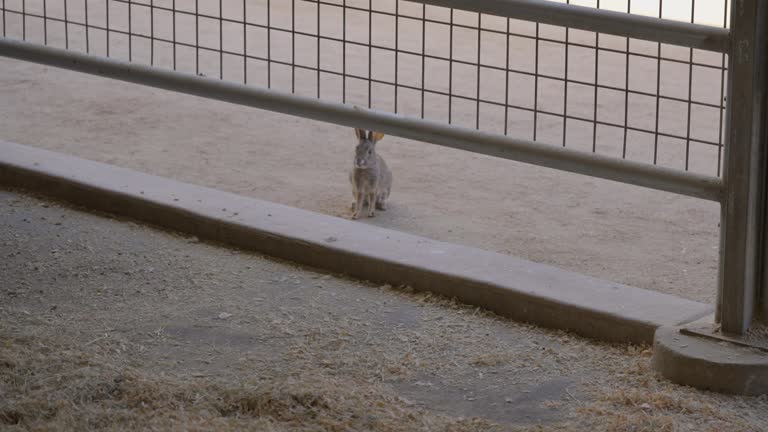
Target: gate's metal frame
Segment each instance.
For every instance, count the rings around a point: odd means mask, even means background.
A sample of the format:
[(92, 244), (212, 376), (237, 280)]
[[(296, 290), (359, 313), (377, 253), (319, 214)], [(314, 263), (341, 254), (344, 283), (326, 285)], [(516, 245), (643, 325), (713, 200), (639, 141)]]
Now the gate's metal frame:
[[(741, 334), (747, 330), (758, 312), (768, 310), (768, 299), (761, 292), (766, 293), (763, 267), (768, 256), (765, 252), (767, 232), (765, 228), (766, 182), (766, 107), (767, 57), (768, 3), (763, 0), (741, 0), (733, 2), (731, 10), (731, 37), (729, 61), (727, 128), (723, 177), (725, 188), (721, 205), (721, 249), (717, 307), (717, 318), (726, 332)], [(761, 295), (763, 306), (759, 307)]]
[(763, 267), (768, 264), (768, 253), (763, 253), (768, 240), (768, 230), (764, 229), (766, 209), (766, 125), (768, 114), (766, 108), (766, 22), (768, 18), (768, 3), (763, 0), (741, 0), (731, 2), (731, 30), (537, 0), (421, 0), (422, 3), (686, 47), (729, 54), (727, 122), (723, 179), (590, 153), (581, 152), (429, 121), (385, 113), (228, 82), (13, 40), (0, 38), (0, 56), (4, 56), (249, 106), (343, 125), (375, 129), (390, 134), (455, 148), (720, 202), (722, 207), (720, 272), (718, 292), (717, 317), (725, 331), (740, 334), (746, 331), (754, 319), (768, 316), (768, 295), (760, 295), (768, 292), (768, 278), (763, 277)]

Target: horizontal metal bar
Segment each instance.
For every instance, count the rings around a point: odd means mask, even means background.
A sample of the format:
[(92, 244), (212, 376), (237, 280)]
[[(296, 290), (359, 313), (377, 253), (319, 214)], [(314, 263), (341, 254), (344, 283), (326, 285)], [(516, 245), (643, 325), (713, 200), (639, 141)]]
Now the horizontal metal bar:
[(410, 0), (418, 3), (469, 11), (584, 30), (693, 48), (724, 53), (729, 51), (729, 30), (722, 28), (605, 10), (541, 0)]
[[(144, 4), (133, 2), (129, 0), (114, 0), (115, 2), (128, 4), (184, 15), (195, 16), (229, 23), (262, 28), (314, 37), (319, 36), (315, 33), (297, 31), (293, 29), (248, 22), (245, 18), (241, 20), (230, 18), (221, 18), (212, 14), (198, 13), (150, 4)], [(423, 18), (381, 10), (373, 9), (373, 14), (405, 19), (409, 19), (432, 24), (450, 25), (456, 28), (462, 28), (470, 30), (477, 30), (479, 25), (470, 25), (425, 17)], [(503, 31), (491, 28), (482, 28), (484, 32), (518, 37), (527, 39), (531, 39), (565, 45), (565, 41), (556, 39), (522, 33)], [(368, 12), (369, 8), (356, 6), (333, 3), (327, 1), (303, 0), (329, 7), (333, 7), (364, 12)], [(722, 69), (722, 67), (694, 61), (681, 60), (670, 57), (660, 57), (664, 60), (670, 62), (716, 69)], [(338, 41), (367, 47), (369, 43), (366, 43), (321, 36), (322, 39)], [(587, 44), (570, 41), (566, 45), (593, 49), (596, 46)], [(620, 53), (625, 53), (626, 51), (608, 47), (599, 47), (600, 51)], [(633, 56), (656, 59), (656, 56), (635, 52), (630, 52)], [(47, 20), (64, 22), (64, 20), (48, 16)], [(19, 10), (6, 9), (11, 13), (22, 14)], [(69, 24), (85, 25), (84, 23), (69, 21)], [(150, 37), (149, 36), (134, 32), (134, 36)], [(720, 29), (725, 31), (719, 33), (725, 33), (725, 38), (729, 37), (727, 29)], [(29, 16), (44, 17), (26, 12), (25, 15)], [(374, 48), (387, 49), (386, 47), (374, 45)], [(713, 28), (708, 26), (698, 26), (706, 29)], [(656, 17), (650, 20), (659, 21)], [(91, 24), (90, 28), (97, 28)], [(412, 0), (416, 3), (421, 0)], [(627, 13), (618, 13), (623, 16)], [(429, 3), (427, 0), (421, 3)], [(674, 23), (678, 21), (668, 21)]]
[[(212, 14), (196, 13), (194, 11), (176, 10), (170, 7), (137, 3), (126, 0), (112, 0), (118, 3), (129, 4), (181, 15), (203, 18), (250, 27), (311, 37), (318, 37), (317, 33), (302, 31), (257, 23), (248, 22), (244, 19), (222, 18)], [(582, 43), (571, 40), (567, 43), (563, 40), (549, 37), (532, 35), (511, 31), (504, 31), (491, 28), (482, 28), (483, 32), (545, 42), (573, 47), (592, 49), (596, 48), (595, 44)], [(433, 24), (450, 25), (455, 28), (461, 28), (471, 30), (477, 30), (478, 26), (469, 25), (429, 18), (422, 19), (405, 15), (373, 9), (373, 14), (395, 17)], [(319, 35), (320, 39), (365, 47), (371, 46), (376, 49), (398, 52), (422, 56), (420, 52), (410, 51), (364, 42), (359, 42), (326, 35)], [(663, 55), (660, 59), (667, 62), (694, 66), (704, 68), (722, 70), (725, 66), (687, 60), (683, 60)], [(42, 19), (52, 22), (64, 23), (65, 19), (7, 8), (3, 9), (0, 4), (0, 10), (11, 14)], [(170, 40), (152, 36), (148, 33), (130, 32), (110, 28), (109, 31), (116, 34), (122, 34), (169, 43), (174, 43)], [(66, 20), (67, 25), (74, 25), (98, 30), (107, 31), (107, 27), (71, 20)], [(324, 2), (319, 4), (352, 10), (368, 12), (367, 8)], [(658, 56), (630, 50), (630, 56), (657, 60)], [(627, 50), (600, 46), (599, 51), (621, 54), (625, 54)], [(447, 61), (447, 58), (427, 54), (426, 58), (433, 58)], [(454, 63), (472, 63), (453, 58)], [(196, 46), (193, 44), (184, 44), (177, 41), (178, 45)], [(218, 52), (215, 48), (198, 47)], [(489, 65), (481, 65), (485, 67), (503, 69)], [(238, 53), (228, 53), (234, 55)]]
[[(365, 76), (309, 66), (264, 57), (186, 43), (163, 38), (117, 30), (109, 30), (114, 34), (118, 34), (191, 48), (196, 48), (203, 51), (260, 61), (331, 75), (347, 77), (389, 86), (417, 91), (423, 91), (428, 94), (436, 95), (501, 107), (536, 113), (571, 120), (575, 120), (619, 129), (649, 134), (701, 144), (720, 147), (723, 145), (715, 141), (657, 131), (600, 120), (550, 111), (540, 108), (535, 108), (461, 95), (438, 90), (378, 79)], [(670, 96), (600, 84), (569, 78), (567, 83), (626, 93), (632, 95), (647, 96), (667, 101), (674, 101), (698, 107), (705, 107), (721, 110), (725, 107), (710, 103)], [(517, 69), (506, 69), (502, 67), (480, 63), (481, 68), (557, 81), (566, 82), (565, 78)], [(418, 56), (422, 54), (417, 52), (401, 50), (378, 45), (351, 41), (346, 41), (346, 45), (354, 45)], [(449, 58), (423, 53), (425, 58), (449, 62)], [(478, 67), (477, 63), (454, 59), (452, 63)], [(321, 39), (343, 42), (343, 39), (324, 37)], [(316, 36), (313, 34), (295, 31), (296, 35)], [(706, 66), (695, 63), (678, 61), (683, 64), (697, 66)], [(90, 25), (90, 29), (106, 30), (106, 28)], [(27, 17), (44, 17), (26, 13)], [(257, 27), (268, 27), (254, 24), (247, 24)], [(68, 23), (85, 26), (85, 24), (70, 22)], [(272, 28), (272, 30), (291, 31)], [(57, 21), (54, 17), (47, 20)], [(647, 58), (657, 58), (655, 55)], [(638, 55), (630, 52), (631, 56)], [(623, 54), (627, 51), (619, 51)]]
[(203, 97), (346, 126), (366, 128), (405, 138), (428, 142), (439, 145), (591, 176), (719, 202), (723, 185), (719, 178), (626, 160), (482, 132), (436, 122), (386, 113), (220, 80), (172, 71), (15, 40), (0, 38), (0, 56), (18, 59)]
[[(416, 56), (474, 67), (529, 76), (537, 76), (544, 79), (566, 82), (565, 78), (547, 74), (497, 66), (490, 64), (473, 62), (430, 54), (389, 47), (372, 43), (344, 40), (336, 37), (323, 36), (319, 39), (367, 48)], [(318, 71), (317, 67), (309, 66), (253, 55), (177, 41), (166, 38), (139, 33), (130, 33), (122, 30), (108, 29), (111, 33), (202, 50), (215, 53), (284, 65), (312, 71)], [(646, 96), (716, 109), (724, 109), (724, 104), (718, 105), (697, 100), (658, 94), (569, 78), (567, 82), (569, 83), (632, 94)], [(722, 70), (723, 66), (715, 66), (707, 64), (633, 52), (629, 51), (629, 56), (661, 60), (667, 62), (712, 69)], [(313, 33), (292, 30), (228, 19), (222, 19), (226, 22), (271, 30), (275, 32), (282, 32), (311, 37), (318, 37)], [(717, 142), (664, 133), (658, 133), (662, 136), (718, 146)], [(374, 83), (384, 84), (421, 91), (420, 87), (397, 84), (379, 79), (371, 79)], [(28, 13), (9, 11), (20, 15), (64, 23), (63, 19), (54, 18)], [(600, 47), (600, 51), (626, 54), (628, 51)], [(342, 76), (343, 72), (326, 69), (319, 69), (320, 72)], [(538, 40), (566, 45), (564, 41), (539, 37)], [(474, 101), (478, 99), (451, 93), (451, 97)], [(480, 102), (504, 107), (504, 103), (481, 99)], [(567, 45), (595, 49), (593, 46), (570, 42)], [(424, 91), (449, 97), (449, 93), (427, 89)], [(107, 32), (107, 28), (89, 24), (88, 28)], [(624, 128), (623, 124), (604, 122), (597, 122), (600, 124)], [(509, 105), (510, 108), (533, 111), (533, 108)], [(627, 129), (642, 132), (653, 133), (655, 131), (629, 127)], [(561, 114), (537, 110), (537, 112), (555, 116), (565, 117)], [(368, 80), (368, 77), (357, 76), (347, 73), (346, 77)], [(510, 33), (508, 34), (537, 40), (536, 36), (531, 36)], [(197, 14), (197, 16), (219, 20), (217, 16)], [(86, 27), (84, 23), (67, 21), (69, 25), (75, 25)], [(587, 121), (594, 120), (572, 116), (566, 118)], [(172, 12), (174, 9), (152, 6), (156, 9)], [(177, 11), (178, 14), (186, 13), (195, 17), (195, 12), (185, 12)], [(502, 34), (506, 33), (493, 30), (483, 30)], [(452, 26), (471, 28), (453, 23)], [(134, 5), (149, 6), (137, 3), (130, 3)], [(364, 10), (347, 6), (348, 9)]]

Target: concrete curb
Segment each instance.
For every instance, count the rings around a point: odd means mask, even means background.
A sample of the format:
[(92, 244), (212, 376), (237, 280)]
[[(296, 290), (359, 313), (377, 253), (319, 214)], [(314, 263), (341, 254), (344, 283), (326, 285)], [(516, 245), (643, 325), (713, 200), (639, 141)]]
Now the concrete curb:
[(609, 341), (652, 344), (655, 329), (662, 326), (681, 325), (711, 313), (711, 306), (665, 294), (613, 283), (492, 252), (446, 243), (189, 184), (31, 147), (0, 141), (0, 185), (24, 189), (94, 209), (126, 217), (322, 269), (380, 283), (403, 285), (452, 297), (466, 303), (479, 306), (516, 320), (553, 328), (569, 330), (588, 337)]

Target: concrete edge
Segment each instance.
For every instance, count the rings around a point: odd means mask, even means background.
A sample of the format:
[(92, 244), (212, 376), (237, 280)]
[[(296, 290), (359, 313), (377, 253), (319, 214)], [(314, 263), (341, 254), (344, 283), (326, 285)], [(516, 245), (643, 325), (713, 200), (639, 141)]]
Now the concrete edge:
[(705, 390), (749, 396), (768, 394), (768, 354), (757, 350), (711, 339), (681, 334), (681, 327), (665, 326), (658, 329), (655, 334), (653, 350), (652, 367), (664, 377), (675, 383)]
[(415, 289), (454, 297), (463, 302), (485, 308), (505, 317), (546, 327), (572, 331), (584, 336), (607, 341), (651, 344), (656, 328), (691, 322), (712, 313), (712, 306), (665, 294), (614, 283), (488, 251), (442, 242), (215, 190), (27, 146), (0, 141), (0, 185), (22, 189), (117, 215), (325, 270), (379, 283), (410, 286)]

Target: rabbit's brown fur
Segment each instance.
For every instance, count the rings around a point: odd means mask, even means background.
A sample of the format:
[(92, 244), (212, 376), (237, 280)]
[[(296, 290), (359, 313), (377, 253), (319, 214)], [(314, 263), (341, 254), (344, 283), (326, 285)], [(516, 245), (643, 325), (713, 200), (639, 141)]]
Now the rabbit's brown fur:
[(392, 174), (382, 157), (376, 153), (376, 144), (384, 135), (378, 132), (367, 132), (361, 129), (354, 129), (358, 142), (355, 151), (355, 157), (353, 163), (353, 168), (350, 173), (350, 179), (354, 198), (352, 219), (358, 219), (364, 205), (368, 205), (368, 217), (374, 217), (375, 209), (386, 210), (386, 200), (390, 194), (392, 182)]

